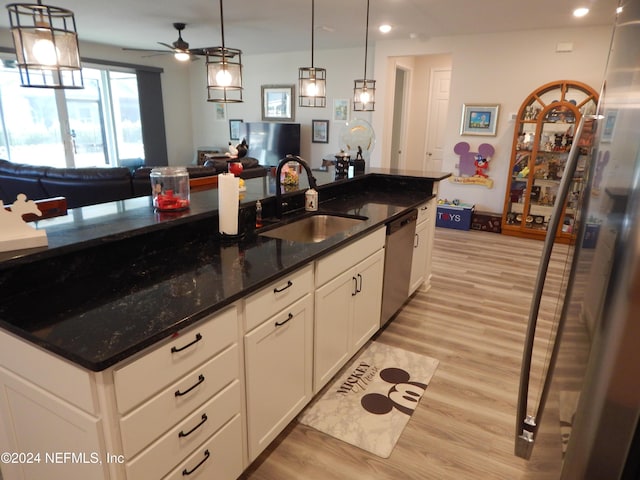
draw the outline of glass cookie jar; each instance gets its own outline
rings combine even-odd
[[[190,202],[190,197],[189,176],[185,167],[162,167],[152,169],[150,176],[153,200],[153,206],[159,211],[178,211],[188,209]]]

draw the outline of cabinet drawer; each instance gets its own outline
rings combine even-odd
[[[316,287],[320,286],[327,282],[366,258],[381,248],[385,246],[386,227],[381,227],[380,229],[324,258],[320,259],[316,264]]]
[[[247,298],[245,305],[246,327],[247,332],[251,330],[268,318],[294,302],[306,294],[311,292],[313,288],[313,270],[311,264],[273,283]]]
[[[236,415],[240,414],[240,406],[242,401],[239,381],[235,381],[204,405],[182,421],[139,455],[132,461],[126,464],[127,478],[135,479],[150,478],[159,478],[194,451],[202,442],[213,434]]]
[[[192,455],[162,480],[182,480],[186,478],[225,480],[236,480],[243,471],[242,458],[242,439],[240,415],[237,415],[219,431],[207,441]],[[143,478],[152,478],[145,475]]]
[[[123,448],[123,452],[126,458],[132,458],[135,454],[155,440],[160,435],[181,420],[188,414],[216,394],[223,388],[239,377],[239,352],[236,344],[198,368],[192,371],[179,381],[173,384],[120,420]]]
[[[195,327],[182,332],[170,342],[164,344],[125,366],[114,371],[114,380],[117,403],[119,413],[124,414],[158,391],[227,347],[237,342],[238,331],[236,306],[217,314]]]

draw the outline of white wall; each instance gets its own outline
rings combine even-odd
[[[94,58],[100,60],[159,67],[164,69],[161,79],[163,91],[163,106],[165,114],[167,145],[169,163],[173,165],[184,165],[192,162],[194,157],[192,141],[192,123],[193,117],[191,110],[189,85],[191,64],[174,61],[172,55],[165,55],[147,56],[143,53],[135,52],[126,52],[119,48],[103,45],[80,41],[80,53],[83,58]],[[0,29],[0,46],[13,49],[12,39],[7,29]],[[194,63],[204,64],[204,61]],[[11,121],[10,117],[7,121]]]
[[[229,130],[228,119],[241,119],[245,122],[261,121],[261,85],[294,85],[296,96],[298,89],[298,68],[309,66],[311,61],[310,51],[294,51],[283,54],[243,55],[242,59],[243,67],[243,103],[226,104],[226,121],[216,121],[214,113],[215,104],[206,100],[206,78],[203,65],[198,66],[198,71],[192,66],[191,91],[191,106],[194,118],[193,129],[193,145],[198,146],[227,146],[229,142]],[[320,166],[322,158],[338,153],[340,149],[340,136],[346,123],[333,121],[333,99],[352,99],[353,81],[357,78],[363,78],[364,49],[317,50],[314,55],[314,66],[327,69],[327,104],[325,108],[299,107],[297,96],[294,100],[295,123],[301,123],[301,157],[310,162],[314,166]],[[329,144],[311,142],[311,121],[315,120],[329,120]],[[362,118],[370,122],[371,114],[367,113],[355,115],[351,111],[351,118]]]
[[[414,96],[410,116],[409,134],[412,139],[406,165],[415,169],[417,155],[422,161],[426,108],[420,112],[420,106],[426,97],[426,88],[421,88],[430,60],[411,56],[450,54],[452,63],[451,94],[442,170],[454,172],[458,158],[453,151],[453,145],[466,140],[474,148],[485,141],[494,145],[497,152],[490,162],[489,172],[495,183],[493,189],[477,186],[443,183],[440,196],[476,204],[478,210],[502,211],[512,143],[514,123],[511,118],[527,95],[541,85],[558,79],[579,80],[599,91],[608,51],[611,28],[596,28],[539,30],[496,34],[443,37],[422,41],[376,42],[375,61],[369,61],[369,68],[377,81],[376,112],[351,114],[351,118],[362,118],[372,123],[376,134],[376,143],[370,163],[376,167],[388,164],[388,138],[390,130],[387,120],[391,107],[388,68],[398,61],[411,64],[414,69]],[[204,58],[185,64],[174,61],[170,55],[149,57],[111,47],[81,43],[81,55],[88,57],[164,67],[162,80],[169,161],[173,166],[193,163],[197,146],[227,146],[229,139],[228,121],[214,120],[214,104],[206,101]],[[314,66],[327,68],[327,108],[295,108],[295,121],[302,124],[301,156],[317,167],[323,158],[337,153],[340,148],[339,137],[345,123],[332,121],[333,98],[351,99],[354,79],[363,77],[363,48],[315,51]],[[297,68],[310,64],[310,52],[306,49],[280,54],[243,56],[244,74],[244,103],[227,105],[227,118],[261,121],[260,86],[267,84],[297,84]],[[462,103],[500,103],[500,116],[496,137],[459,136]],[[311,119],[330,120],[329,144],[311,143]],[[573,42],[573,53],[555,53],[558,42]],[[12,47],[8,32],[0,32],[0,46]]]
[[[376,153],[381,154],[384,145],[390,145],[391,139],[391,95],[396,66],[411,70],[408,95],[410,99],[407,103],[406,145],[402,146],[404,164],[403,168],[420,171],[423,169],[427,123],[427,108],[431,77],[430,79],[431,70],[438,68],[451,68],[451,55],[441,55],[428,55],[391,57],[386,59],[387,70],[386,79],[387,93],[381,98],[385,98],[385,104],[389,103],[389,115],[385,118],[386,122],[381,136],[384,140],[379,143]]]
[[[184,63],[176,61],[172,55],[158,55],[150,56],[144,53],[123,51],[118,48],[85,42],[80,44],[80,50],[83,58],[93,58],[139,65],[147,65],[162,68],[161,80],[163,92],[163,104],[165,120],[168,161],[170,165],[186,165],[192,163],[195,157],[192,141],[192,134],[194,117],[191,111],[190,94],[190,80],[193,70],[199,66],[203,68],[204,60]],[[147,162],[153,163],[153,159],[147,159]]]
[[[392,42],[380,42],[376,43],[375,77],[378,81],[379,107],[374,114],[372,122],[376,132],[387,131],[391,105],[388,98],[389,80],[387,69],[396,59],[416,55],[451,54],[452,62],[451,94],[442,170],[457,173],[458,156],[452,151],[456,142],[467,141],[474,149],[481,143],[491,143],[496,149],[496,154],[490,161],[489,175],[494,179],[494,189],[473,185],[457,185],[445,182],[441,185],[440,198],[458,198],[464,202],[476,204],[478,210],[502,212],[512,146],[514,123],[510,116],[516,113],[527,95],[543,84],[557,80],[579,80],[600,91],[611,33],[610,27],[576,29],[555,29],[493,34],[434,38],[424,42],[408,41]],[[462,103],[500,104],[500,116],[496,137],[459,136]],[[388,144],[382,144],[374,153],[371,164],[384,166],[388,164]],[[573,42],[573,53],[556,53],[556,45],[561,42]]]

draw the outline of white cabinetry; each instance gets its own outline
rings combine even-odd
[[[316,267],[315,317],[314,340],[314,392],[318,392],[329,380],[358,350],[379,329],[383,278],[385,229],[381,228],[368,236],[318,261]]]
[[[241,363],[240,331],[237,308],[233,306],[212,316],[123,363],[99,373],[89,372],[2,331],[0,337],[2,352],[0,371],[0,451],[40,453],[40,463],[4,464],[2,468],[5,480],[55,478],[120,480],[146,478],[182,478],[183,471],[223,480],[235,480],[245,467],[242,413],[244,387]]]
[[[245,371],[246,379],[248,448],[250,461],[254,460],[259,454],[285,427],[302,409],[312,398],[313,301],[312,293],[313,279],[311,267],[307,267],[283,280],[260,291],[247,299],[245,313],[254,312],[257,304],[262,304],[265,297],[282,294],[282,284],[297,293],[289,298],[293,303],[289,305],[278,305],[285,307],[266,319],[245,335]],[[266,307],[263,312],[270,315],[272,308]]]
[[[182,333],[172,340],[115,369],[113,375],[122,447],[128,479],[146,478],[161,478],[176,468],[180,471],[198,471],[216,478],[232,480],[238,477],[243,470],[241,410],[242,398],[238,314],[235,306],[212,316],[196,326]],[[224,437],[240,439],[230,451],[227,445],[222,453],[213,449],[214,439],[222,429],[235,430]]]
[[[4,480],[50,478],[112,480],[148,478],[176,479],[185,477],[233,480],[264,450],[312,398],[377,331],[380,323],[384,267],[385,226],[270,284],[244,299],[103,372],[89,372],[0,329],[0,452],[69,452],[88,455],[89,464],[3,464]],[[433,239],[435,202],[429,201],[420,210],[411,277],[412,292],[430,277],[430,248]],[[92,464],[93,455],[102,463]]]
[[[90,463],[104,460],[107,451],[102,440],[104,421],[100,418],[94,380],[91,373],[68,362],[52,355],[4,331],[0,332],[0,452],[13,452],[16,456],[8,462],[3,458],[1,466],[4,480],[20,479],[37,480],[45,478],[86,479],[108,479],[107,463]],[[65,453],[76,453],[76,463],[64,457]],[[86,463],[77,461],[86,459]]]
[[[50,478],[79,479],[108,479],[107,469],[104,461],[106,453],[101,440],[103,426],[101,420],[0,366],[0,379],[2,390],[0,394],[0,437],[0,452],[13,452],[16,456],[8,461],[4,457],[1,466],[4,480],[16,479],[37,480]],[[46,369],[49,375],[55,375],[55,361],[46,363]],[[75,455],[74,459],[64,456],[67,454]]]
[[[414,250],[412,260],[409,295],[412,295],[420,286],[424,292],[430,288],[430,283],[432,259],[431,253],[435,230],[435,218],[436,204],[435,198],[418,207],[418,216],[414,241]]]

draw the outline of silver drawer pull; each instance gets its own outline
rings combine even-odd
[[[191,475],[193,473],[206,461],[210,458],[210,453],[208,449],[204,451],[204,457],[193,469],[189,470],[186,469],[186,468],[182,471],[182,475],[185,476]]]
[[[179,348],[174,346],[171,349],[171,353],[176,353],[184,350],[195,344],[200,341],[203,337],[200,333],[197,333],[194,341],[191,342]]]
[[[186,390],[182,392],[179,390],[176,391],[174,395],[177,397],[186,395],[187,394],[199,385],[205,381],[205,379],[204,375],[200,374],[197,382]]]
[[[188,436],[201,427],[208,419],[207,415],[206,414],[202,414],[201,421],[191,429],[189,431],[185,432],[181,430],[178,434],[179,438],[187,437]]]
[[[275,293],[279,293],[289,288],[294,284],[289,280],[288,282],[287,280],[287,285],[281,288],[274,288],[273,292]]]
[[[289,312],[287,319],[281,322],[275,322],[275,326],[278,327],[282,326],[289,322],[293,317],[294,316],[290,313]]]

